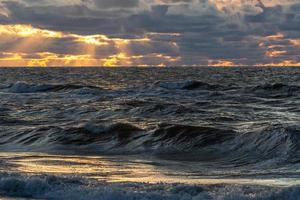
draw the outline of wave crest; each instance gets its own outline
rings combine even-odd
[[[204,90],[210,90],[221,89],[222,87],[221,85],[211,84],[199,81],[191,80],[187,80],[189,81],[175,82],[171,82],[167,83],[161,82],[156,82],[155,85],[157,85],[162,88],[167,89],[171,89],[188,90],[195,90],[199,89]]]
[[[239,199],[252,200],[250,199],[279,200],[283,199],[290,200],[295,200],[300,198],[300,186],[282,187],[272,187],[249,185],[250,186],[227,185],[213,185],[209,186],[201,185],[194,185],[158,183],[157,184],[141,183],[108,183],[94,180],[90,180],[80,177],[59,176],[43,175],[33,176],[17,174],[6,174],[0,173],[0,193],[2,197],[21,198],[48,199],[65,199],[82,200],[86,199],[90,200],[97,199],[113,200],[117,199],[130,200],[142,199],[147,200],[159,199],[164,200],[172,199],[176,200],[211,199]]]
[[[102,88],[94,86],[85,85],[67,84],[52,84],[54,85],[48,84],[32,84],[25,82],[17,82],[13,84],[12,84],[7,88],[8,92],[15,93],[30,93],[49,92],[55,92],[64,91],[81,89],[85,88],[92,89],[102,90]]]
[[[239,133],[233,130],[224,128],[215,128],[208,126],[192,126],[176,124],[160,124],[156,128],[148,130],[140,128],[131,124],[120,123],[106,124],[93,122],[76,126],[62,127],[51,126],[36,128],[12,134],[1,135],[1,146],[11,146],[12,142],[15,146],[27,147],[31,149],[40,148],[47,150],[56,148],[71,149],[80,153],[81,151],[88,152],[114,153],[118,154],[129,153],[153,153],[162,155],[172,153],[192,155],[196,159],[202,160],[221,159],[241,164],[247,164],[272,159],[279,161],[286,161],[295,163],[300,162],[300,132],[299,127],[295,126],[272,125],[255,131],[244,133]]]
[[[276,83],[272,84],[266,84],[260,85],[250,88],[250,91],[260,96],[265,97],[288,97],[297,95],[300,91],[300,86],[294,85],[288,85],[280,83]]]

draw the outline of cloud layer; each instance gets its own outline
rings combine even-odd
[[[277,0],[128,0],[68,0],[64,1],[54,0],[0,0],[0,66],[138,66],[188,66],[211,65],[215,66],[230,65],[274,65],[295,66],[300,65],[300,2],[296,0],[281,1]]]

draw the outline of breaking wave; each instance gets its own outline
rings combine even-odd
[[[300,199],[300,187],[296,186],[284,188],[280,187],[252,186],[224,185],[201,186],[195,185],[173,184],[160,183],[156,184],[138,183],[111,183],[89,180],[79,177],[62,177],[48,175],[28,176],[17,174],[10,174],[0,173],[0,198],[6,199],[4,197],[19,198],[52,199],[93,200],[115,200],[119,199],[126,200],[137,200],[135,199],[151,200],[155,199],[160,200],[195,200],[216,199],[225,200],[229,199],[258,200],[279,200],[283,199],[288,200],[296,200]]]
[[[0,198],[67,199],[106,199],[185,200],[218,199],[300,200],[299,186],[287,187],[243,186],[249,179],[249,184],[257,184],[292,185],[299,184],[300,145],[299,106],[300,95],[299,68],[239,68],[229,69],[219,68],[207,69],[203,68],[141,69],[104,69],[100,68],[78,69],[2,69],[0,75],[0,157]],[[99,175],[101,180],[120,180],[115,175],[120,173],[121,177],[142,176],[156,176],[159,170],[164,182],[164,175],[177,182],[181,178],[192,184],[194,179],[224,179],[231,185],[201,185],[128,183],[111,183],[94,180]],[[27,173],[26,163],[48,166],[47,175],[22,174],[22,170]],[[56,176],[52,176],[52,166],[70,166],[71,173],[56,172]],[[94,167],[95,171],[89,169],[73,177],[72,173],[77,165],[79,170],[88,166]],[[117,164],[116,171],[107,172],[103,170],[102,156],[111,170]],[[130,170],[123,166],[132,167],[133,172],[123,174],[119,169]],[[73,155],[81,157],[78,162],[73,160]],[[54,155],[48,158],[42,153]],[[38,173],[44,173],[42,169],[37,168]],[[146,171],[139,175],[136,170]],[[149,173],[146,168],[154,171]],[[125,160],[130,156],[130,162]],[[64,156],[72,158],[66,160]],[[38,153],[37,157],[31,155]],[[61,158],[55,159],[60,154]]]
[[[181,154],[187,153],[193,156],[193,159],[204,160],[223,160],[227,162],[239,164],[248,164],[263,161],[267,159],[295,163],[300,162],[300,132],[299,127],[295,126],[272,125],[251,132],[239,133],[233,130],[216,128],[205,126],[193,126],[173,124],[160,124],[156,128],[148,130],[140,128],[131,124],[118,123],[107,125],[95,122],[69,127],[47,126],[1,135],[1,146],[17,146],[32,149],[42,149],[46,147],[46,150],[60,148],[69,149],[76,149],[76,151],[110,153],[118,153],[116,154],[130,153],[134,154],[139,153],[170,154],[174,153]]]

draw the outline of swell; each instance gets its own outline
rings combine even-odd
[[[277,82],[273,83],[264,83],[256,85],[250,86],[238,85],[233,83],[228,85],[214,84],[203,81],[193,80],[186,80],[188,81],[166,82],[155,82],[153,86],[160,89],[172,91],[176,90],[179,91],[208,91],[212,95],[220,95],[224,97],[228,95],[229,98],[233,98],[232,94],[233,95],[239,94],[243,96],[251,96],[265,98],[280,98],[297,97],[300,93],[300,85],[295,85],[284,83]]]
[[[300,85],[292,85],[280,83],[267,83],[251,86],[244,87],[233,84],[227,85],[213,84],[202,81],[192,80],[186,80],[188,81],[168,82],[163,82],[159,81],[154,83],[151,88],[159,88],[167,90],[181,90],[192,91],[196,90],[219,91],[223,91],[225,95],[227,91],[234,91],[238,93],[245,94],[253,94],[257,96],[264,97],[287,97],[299,95],[300,91]],[[29,93],[50,92],[54,92],[74,90],[82,89],[84,88],[98,90],[105,90],[98,86],[87,85],[81,84],[33,84],[26,82],[18,81],[20,82],[13,83],[8,86],[1,86],[0,90],[13,93]]]
[[[291,85],[280,83],[275,83],[269,84],[271,83],[267,83],[265,84],[259,85],[245,89],[249,92],[251,92],[259,96],[264,97],[275,97],[273,98],[279,97],[277,98],[284,97],[289,97],[298,95],[300,91],[300,86],[296,85]]]
[[[297,163],[300,162],[300,130],[298,126],[271,125],[251,132],[243,133],[239,133],[233,130],[224,128],[217,128],[206,126],[193,126],[174,124],[160,124],[156,128],[148,130],[140,128],[131,124],[117,123],[107,125],[95,122],[80,125],[67,127],[49,126],[34,128],[28,130],[16,132],[8,132],[0,135],[2,149],[8,146],[21,147],[32,149],[42,149],[46,150],[61,149],[71,149],[79,153],[82,151],[87,152],[111,153],[122,154],[151,153],[160,155],[177,154],[184,154],[196,160],[218,160],[239,165],[254,163],[269,160],[275,160],[281,162]]]
[[[158,86],[158,87],[166,89],[172,89],[189,90],[200,90],[198,89],[209,90],[220,89],[224,88],[223,86],[216,84],[212,84],[200,81],[192,80],[187,80],[189,81],[171,82],[161,82],[159,81],[155,83],[154,82],[154,86]]]
[[[7,92],[16,93],[30,93],[49,92],[57,92],[62,91],[75,90],[85,88],[91,89],[102,90],[102,88],[95,86],[86,85],[74,84],[32,84],[25,82],[17,82],[15,83],[14,83],[5,88],[4,87],[0,88],[3,90],[4,88]]]

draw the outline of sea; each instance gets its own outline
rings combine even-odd
[[[213,67],[119,68],[71,68],[0,68],[0,199],[10,199],[131,200],[296,200],[300,200],[300,67]]]

